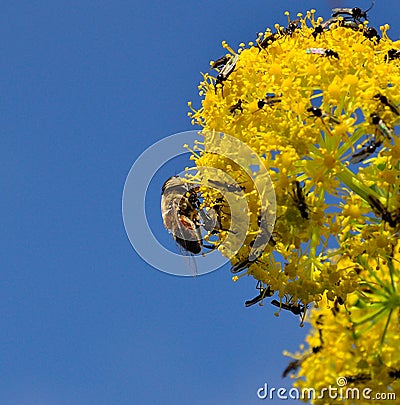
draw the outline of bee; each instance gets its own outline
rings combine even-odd
[[[318,48],[307,48],[306,51],[307,54],[317,54],[330,58],[334,58],[339,59],[339,57],[338,53],[330,49]]]
[[[376,139],[376,137],[372,137],[374,138],[370,139],[366,146],[360,150],[360,151],[353,154],[350,160],[350,163],[355,164],[360,162],[372,154],[382,145],[382,141]]]
[[[372,120],[372,124],[375,125],[376,129],[389,140],[391,140],[392,139],[393,131],[390,127],[387,126],[385,122],[381,119],[381,117],[375,113],[371,113],[370,116]]]
[[[264,287],[262,282],[258,281],[256,287],[256,288],[259,292],[259,295],[250,300],[245,301],[245,306],[248,307],[252,306],[261,301],[266,297],[270,297],[274,294],[274,290],[272,290],[270,286]]]
[[[210,248],[215,248],[204,245],[201,233],[201,218],[199,212],[200,203],[198,195],[198,188],[185,182],[178,176],[172,176],[162,185],[161,211],[165,228],[172,234],[176,242],[186,251],[192,254],[199,254],[203,247]]]
[[[329,122],[337,124],[340,124],[340,122],[336,117],[321,110],[321,108],[313,106],[307,108],[307,112],[308,112],[312,113],[314,117],[319,118],[323,121],[324,118],[328,118]]]
[[[258,100],[257,105],[259,110],[260,110],[265,106],[270,106],[270,107],[277,103],[279,103],[283,100],[275,98],[277,96],[273,93],[267,93],[264,99],[262,99]]]
[[[235,69],[239,56],[236,54],[233,58],[229,58],[229,59],[226,64],[222,67],[218,75],[217,76],[215,84],[215,94],[217,91],[217,86],[220,85],[222,89],[222,94],[223,92],[224,82],[225,82]]]
[[[398,116],[399,115],[400,115],[398,108],[392,103],[389,101],[387,97],[379,93],[378,93],[372,97],[378,100],[385,106],[390,107],[388,108],[392,111],[391,112]]]
[[[384,59],[386,61],[384,62],[389,62],[393,60],[398,59],[400,58],[400,50],[393,48],[391,49],[390,49]]]
[[[317,25],[314,29],[314,30],[311,35],[313,36],[314,40],[316,40],[318,35],[320,35],[324,32],[324,28],[323,25]]]
[[[272,33],[270,34],[266,37],[259,43],[258,42],[258,46],[260,49],[265,49],[272,43],[281,38],[285,36],[292,36],[296,29],[298,29],[300,23],[300,19],[296,19],[289,22],[288,26],[285,28],[280,28],[276,31],[278,32]]]
[[[305,199],[305,196],[303,190],[300,183],[296,180],[293,184],[293,186],[292,193],[288,193],[292,198],[296,206],[300,212],[302,218],[308,220],[309,218],[309,212],[308,214],[309,209]]]
[[[354,22],[361,22],[361,19],[367,20],[367,12],[371,10],[375,3],[373,1],[371,5],[367,10],[363,11],[358,7],[350,8],[333,8],[332,11],[332,17],[336,17],[340,15],[348,15],[353,18]]]

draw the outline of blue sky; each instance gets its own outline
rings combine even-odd
[[[121,212],[121,200],[125,179],[133,162],[151,144],[171,134],[193,129],[187,116],[187,100],[199,105],[197,85],[210,60],[222,55],[221,41],[225,39],[235,48],[242,42],[254,40],[256,33],[277,22],[285,25],[284,11],[299,12],[313,7],[326,17],[333,6],[369,7],[370,2],[285,1],[211,2],[176,1],[165,2],[99,1],[55,1],[3,3],[0,15],[1,83],[0,113],[1,127],[0,161],[1,209],[0,257],[1,269],[0,296],[0,404],[61,404],[257,404],[256,390],[266,382],[271,386],[290,386],[280,377],[289,360],[281,356],[284,349],[295,351],[304,338],[306,328],[299,329],[297,317],[284,313],[277,319],[271,306],[245,308],[243,302],[256,294],[253,280],[247,278],[233,284],[228,267],[202,277],[184,278],[170,276],[153,269],[140,259],[131,246],[125,233]],[[391,38],[399,38],[400,11],[396,0],[378,1],[370,13],[372,25],[392,24]],[[153,186],[147,204],[154,215],[150,222],[167,245],[170,241],[158,215],[159,189]],[[187,163],[178,161],[161,169],[155,184],[182,170]]]

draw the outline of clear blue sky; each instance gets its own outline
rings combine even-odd
[[[277,319],[272,306],[245,308],[243,302],[255,295],[253,279],[243,279],[234,285],[228,267],[199,278],[181,278],[166,275],[146,265],[133,250],[125,233],[121,213],[122,190],[129,169],[139,154],[156,141],[176,132],[193,129],[187,116],[187,100],[198,104],[197,85],[210,60],[222,55],[221,40],[226,39],[235,49],[241,41],[254,40],[256,33],[277,22],[286,24],[285,9],[295,14],[313,7],[328,18],[330,6],[357,6],[367,8],[371,2],[283,1],[212,2],[206,1],[135,2],[131,1],[19,1],[3,3],[0,15],[0,74],[1,86],[0,109],[1,212],[0,221],[0,405],[175,404],[257,404],[256,389],[262,385],[289,386],[280,377],[288,361],[281,353],[285,349],[295,351],[304,338],[306,328],[300,330],[297,317],[284,313]],[[378,1],[370,13],[372,26],[390,22],[392,38],[398,38],[400,17],[398,0]],[[157,216],[159,190],[155,190],[149,204]],[[165,168],[162,176],[167,177],[184,168],[176,167]],[[168,240],[158,216],[153,225]]]

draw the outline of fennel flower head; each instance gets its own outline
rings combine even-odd
[[[368,25],[366,13],[356,8],[344,13],[337,12],[328,20],[315,16],[315,9],[292,18],[287,11],[287,27],[276,25],[262,33],[253,41],[234,50],[226,42],[222,43],[225,53],[220,59],[210,62],[211,70],[203,75],[199,88],[202,101],[198,110],[189,102],[191,122],[202,127],[202,140],[192,148],[192,158],[197,168],[196,174],[189,174],[190,181],[200,183],[204,207],[218,211],[219,227],[209,239],[231,262],[234,282],[244,276],[252,276],[257,284],[258,295],[246,305],[271,301],[277,311],[288,310],[311,323],[313,327],[307,339],[309,348],[302,348],[284,374],[298,376],[297,385],[319,388],[334,383],[339,375],[346,377],[348,384],[369,386],[374,389],[388,388],[399,391],[400,364],[399,343],[400,294],[398,288],[400,270],[398,236],[400,224],[399,173],[400,142],[398,134],[400,94],[400,41],[394,42],[388,37],[389,25],[384,25],[376,29]],[[243,157],[245,148],[245,144],[257,157],[259,164]],[[267,184],[266,194],[274,193],[274,198],[261,198],[259,184]],[[225,141],[221,134],[227,134],[239,142]],[[246,204],[246,209],[236,209],[243,200]]]

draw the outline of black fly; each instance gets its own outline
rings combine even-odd
[[[226,65],[227,63],[231,58],[231,56],[224,55],[226,56],[223,56],[218,59],[211,64],[211,69],[218,69]]]
[[[350,8],[333,8],[332,11],[332,17],[335,17],[341,15],[347,15],[351,17],[356,22],[361,22],[361,19],[367,20],[367,12],[371,10],[374,5],[374,1],[369,8],[367,10],[363,11],[358,7]]]
[[[372,154],[382,145],[382,141],[378,141],[374,136],[372,139],[370,139],[366,146],[363,148],[358,152],[353,154],[350,160],[350,163],[355,164],[360,162]]]
[[[248,307],[252,306],[261,301],[266,297],[271,297],[274,293],[274,292],[269,285],[265,288],[262,282],[258,281],[257,284],[256,289],[259,291],[259,295],[258,295],[252,299],[245,302],[245,306]]]
[[[243,113],[243,109],[242,105],[243,101],[240,99],[238,99],[237,103],[236,103],[229,108],[230,113],[234,114],[237,110],[240,110],[241,113]]]
[[[378,93],[373,97],[378,100],[382,103],[382,104],[386,106],[396,115],[400,115],[398,108],[392,103],[389,101],[387,97],[379,93]]]
[[[305,306],[302,304],[282,303],[276,300],[272,300],[271,303],[273,305],[280,308],[287,310],[291,312],[295,315],[299,315],[304,314],[305,310]]]
[[[400,50],[393,48],[391,49],[390,49],[384,59],[386,63],[396,59],[400,59]]]
[[[235,69],[237,61],[238,61],[238,55],[235,55],[233,58],[229,59],[227,63],[222,67],[218,75],[217,76],[215,84],[215,94],[217,91],[217,85],[221,85],[222,91],[223,92],[224,83]]]
[[[329,118],[329,120],[331,123],[340,124],[340,122],[336,117],[321,110],[321,108],[313,106],[307,108],[307,112],[308,112],[312,113],[314,117],[319,118],[322,120],[327,117]]]
[[[368,196],[368,201],[372,209],[374,209],[381,217],[383,221],[388,223],[390,227],[395,228],[398,224],[400,219],[399,216],[388,211],[383,205],[380,200],[372,196]]]
[[[265,106],[270,106],[270,107],[277,103],[281,103],[281,99],[277,99],[275,94],[268,94],[268,92],[264,99],[262,99],[258,100],[257,105],[259,109],[261,109]]]
[[[302,188],[300,182],[296,181],[295,181],[293,185],[293,187],[292,194],[290,194],[296,206],[300,212],[302,218],[307,220],[309,219],[309,215],[308,211],[309,209],[305,199],[305,196]]]
[[[389,128],[383,120],[382,120],[380,116],[375,113],[371,113],[370,115],[372,122],[373,125],[375,125],[377,130],[388,139],[390,140],[392,139],[393,131],[390,127]]]
[[[365,27],[364,31],[363,32],[363,36],[371,40],[375,39],[377,43],[379,43],[381,39],[381,37],[375,27]]]

